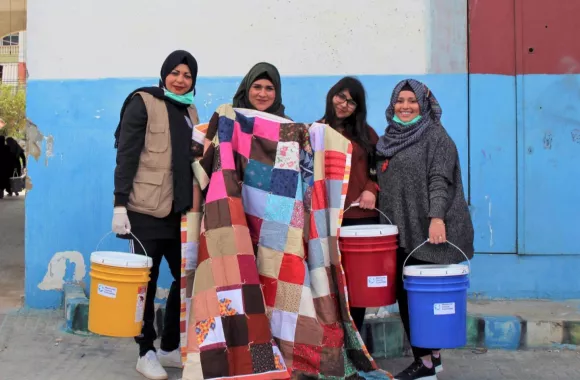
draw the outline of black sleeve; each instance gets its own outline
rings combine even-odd
[[[27,160],[26,161],[26,156],[24,150],[21,149],[19,154],[21,161],[22,159],[22,164],[23,168],[26,168]]]
[[[114,184],[115,206],[126,206],[132,187],[134,178],[138,168],[140,155],[144,145],[148,117],[146,108],[141,96],[138,95],[133,97],[127,106],[122,118],[119,140],[116,159],[116,166],[114,176]]]

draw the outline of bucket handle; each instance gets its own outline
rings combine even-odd
[[[149,257],[147,253],[145,248],[139,239],[130,231],[127,232],[139,243],[140,247],[141,246],[146,257]],[[113,233],[113,231],[110,231],[104,235],[100,240],[96,247],[95,251],[98,251],[98,249],[105,238],[109,236],[109,235]]]
[[[444,242],[452,246],[458,250],[465,258],[468,264],[469,272],[469,277],[471,277],[471,264],[470,260],[467,256],[463,251],[463,250],[453,243],[451,241],[447,240],[448,241]],[[428,239],[418,246],[408,255],[404,261],[403,266],[404,269],[408,260],[416,251],[429,242],[429,239]]]
[[[388,220],[391,225],[393,224],[389,217],[385,215],[382,211],[377,208],[375,208],[373,209],[377,211]],[[343,213],[346,213],[350,208],[354,207],[358,207],[361,205],[358,203],[352,203],[350,206],[345,209]]]

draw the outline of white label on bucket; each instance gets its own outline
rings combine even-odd
[[[109,298],[113,298],[113,299],[117,297],[117,288],[101,284],[98,284],[98,294]]]
[[[147,286],[142,286],[138,288],[138,290],[136,307],[135,316],[135,323],[139,323],[143,321],[144,312],[146,297]]]
[[[367,287],[371,288],[386,287],[388,286],[387,276],[368,276],[367,279]]]
[[[455,304],[456,303],[453,302],[449,303],[438,303],[434,304],[434,315],[450,315],[455,314]]]

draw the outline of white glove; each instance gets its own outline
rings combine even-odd
[[[117,234],[124,235],[130,233],[131,227],[126,208],[124,207],[115,207],[112,222],[112,231]]]

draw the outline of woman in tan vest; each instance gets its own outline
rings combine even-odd
[[[115,134],[117,152],[114,178],[115,196],[112,229],[119,237],[132,239],[130,231],[142,242],[149,257],[154,259],[148,286],[141,335],[135,338],[139,346],[139,357],[136,369],[148,379],[167,379],[168,375],[163,367],[182,367],[179,347],[180,341],[180,292],[181,258],[180,221],[182,215],[193,206],[193,174],[191,170],[192,154],[192,126],[199,123],[197,112],[193,104],[198,66],[195,58],[187,51],[175,51],[168,56],[162,66],[159,87],[140,88],[131,93],[124,102],[121,112],[121,120]],[[157,337],[154,325],[154,303],[160,264],[164,256],[174,279],[167,299],[164,326],[159,353],[154,346],[154,342]],[[135,253],[143,254],[143,249],[131,239],[131,246]]]

